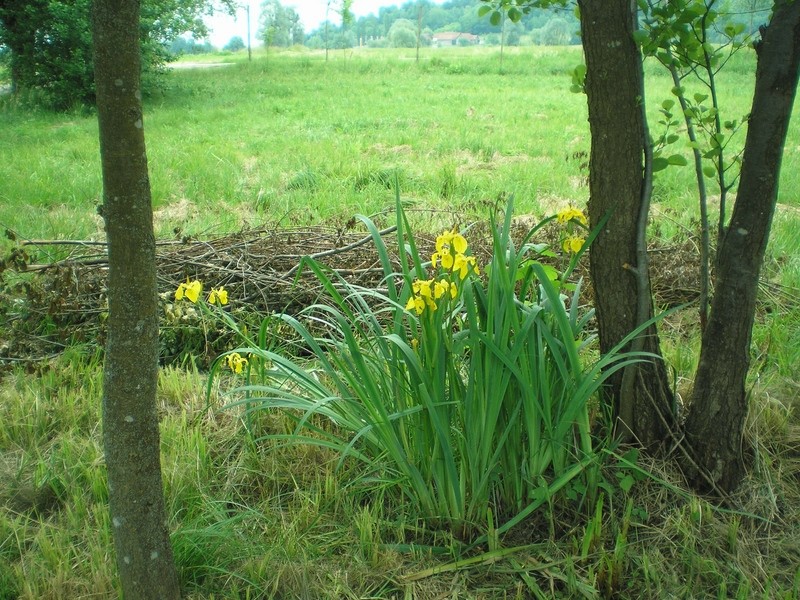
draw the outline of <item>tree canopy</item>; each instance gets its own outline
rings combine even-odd
[[[265,0],[260,7],[259,26],[256,36],[264,42],[265,46],[273,46],[286,47],[296,44],[301,44],[304,40],[304,32],[299,16],[293,8],[285,7],[277,0]]]
[[[0,4],[0,44],[9,49],[6,58],[11,72],[12,86],[16,91],[27,90],[36,92],[41,102],[57,109],[65,109],[77,104],[93,104],[95,100],[94,75],[92,61],[91,0],[36,0],[30,1],[10,0]],[[211,0],[144,0],[140,6],[140,36],[144,90],[171,57],[169,50],[170,43],[184,33],[189,32],[196,38],[202,38],[209,33],[201,17],[212,13],[215,6],[231,8],[234,0],[222,0],[216,3]]]

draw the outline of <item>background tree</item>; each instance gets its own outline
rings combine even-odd
[[[9,61],[15,88],[19,90],[39,90],[44,102],[57,109],[65,109],[77,103],[94,103],[94,79],[92,61],[91,0],[36,0],[32,2],[11,1],[0,3],[0,43],[11,49]],[[215,4],[229,8],[233,6],[233,0],[221,0],[217,3],[212,0],[146,0],[141,6],[139,37],[145,79],[159,72],[170,57],[168,49],[170,42],[185,32],[191,32],[195,38],[204,38],[208,32],[201,17],[211,13]]]
[[[553,17],[540,29],[535,30],[534,34],[537,42],[542,45],[568,45],[572,43],[575,29],[567,20],[561,17]]]
[[[223,49],[230,52],[235,52],[244,49],[246,46],[243,40],[240,36],[233,36],[229,41],[224,47]]]
[[[94,57],[103,184],[103,211],[108,247],[108,339],[105,353],[102,412],[103,441],[108,475],[110,512],[119,573],[125,598],[166,600],[180,598],[180,591],[166,524],[160,461],[160,448],[156,399],[158,368],[158,310],[152,209],[142,117],[140,82],[139,7],[138,0],[94,0]]]
[[[36,45],[36,38],[37,24],[43,21],[46,12],[47,4],[45,0],[26,1],[20,0],[8,0],[0,4],[0,43],[8,48],[7,60],[11,77],[12,91],[15,92],[34,76],[33,70],[35,63],[23,59],[33,52]]]
[[[259,28],[256,34],[258,38],[263,40],[265,46],[287,47],[297,43],[302,43],[304,35],[299,16],[293,8],[285,7],[277,0],[267,0],[261,4],[259,20]]]
[[[417,35],[415,23],[407,19],[397,19],[392,25],[387,35],[390,47],[413,48],[417,46]]]
[[[207,41],[200,43],[192,38],[190,37],[177,37],[169,46],[169,52],[174,56],[206,54],[215,51],[214,47]]]

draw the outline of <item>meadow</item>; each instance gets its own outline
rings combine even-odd
[[[611,449],[602,473],[604,494],[590,507],[555,498],[518,528],[477,545],[466,543],[454,532],[421,520],[375,476],[366,492],[354,485],[365,477],[330,449],[254,439],[240,409],[225,409],[234,375],[212,379],[192,361],[163,368],[159,387],[165,491],[176,559],[188,598],[800,598],[800,505],[797,398],[800,385],[797,297],[800,286],[800,128],[796,109],[786,146],[778,206],[763,277],[764,285],[753,345],[752,414],[746,434],[757,450],[753,469],[733,509],[721,509],[689,493],[672,463],[642,456],[623,462]],[[570,92],[570,71],[581,62],[580,48],[506,48],[502,60],[497,49],[425,49],[418,64],[412,50],[334,51],[329,58],[307,51],[225,54],[202,59],[228,66],[174,69],[145,100],[145,128],[158,239],[201,239],[258,226],[343,225],[360,213],[383,225],[394,223],[395,182],[412,227],[434,236],[444,228],[485,220],[501,199],[514,196],[517,214],[534,220],[586,202],[589,143],[585,96]],[[48,357],[0,356],[0,599],[117,597],[99,430],[102,355],[95,345],[83,342]],[[0,226],[12,233],[0,243],[3,257],[22,240],[103,240],[96,116],[84,109],[52,115],[7,95],[0,101]],[[654,243],[663,248],[698,238],[696,189],[690,169],[674,167],[657,174],[652,227]],[[662,324],[665,354],[681,392],[689,390],[700,344],[694,314],[689,308]],[[746,50],[732,59],[718,77],[721,105],[732,120],[748,113],[755,58]],[[670,96],[671,80],[656,65],[646,65],[652,131],[658,135],[659,104]],[[293,420],[280,412],[263,412],[254,426],[275,436],[293,431]],[[26,247],[39,263],[64,257],[63,247]],[[24,277],[4,271],[3,295]],[[4,320],[17,310],[11,300],[3,300]],[[673,151],[689,154],[681,141]]]

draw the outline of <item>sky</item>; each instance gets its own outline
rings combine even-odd
[[[247,11],[244,7],[250,5],[250,17],[251,43],[257,45],[255,37],[258,26],[260,0],[245,0],[238,3],[242,7],[237,12],[236,19],[221,13],[205,20],[212,31],[209,37],[211,44],[217,47],[221,47],[228,43],[232,37],[239,36],[247,43]],[[316,29],[325,19],[327,0],[281,0],[283,5],[294,9],[299,16],[306,32]],[[407,0],[353,0],[351,9],[356,18],[373,13],[377,14],[379,8],[384,7],[404,4]],[[338,15],[330,15],[331,21],[336,21]]]

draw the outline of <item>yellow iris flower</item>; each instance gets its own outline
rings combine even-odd
[[[458,254],[454,262],[453,271],[458,273],[461,280],[465,279],[471,266],[475,273],[479,275],[479,270],[477,266],[475,258],[471,256],[465,256],[462,254]]]
[[[443,233],[436,238],[436,250],[431,257],[431,263],[435,270],[439,264],[445,270],[458,275],[463,281],[472,269],[478,275],[479,271],[475,258],[464,254],[468,247],[467,240],[454,229]],[[439,279],[418,280],[412,281],[412,294],[405,307],[409,311],[413,310],[420,316],[427,307],[432,311],[438,310],[437,301],[449,294],[451,299],[455,299],[458,294],[458,285],[446,276]]]
[[[187,277],[187,281],[179,285],[175,293],[175,299],[178,300],[185,298],[193,303],[197,302],[202,291],[203,284],[198,280],[190,281]]]
[[[565,238],[562,243],[562,247],[565,252],[575,254],[581,250],[585,241],[582,237],[576,235],[572,235]]]
[[[228,294],[224,287],[218,288],[212,288],[212,289],[209,295],[208,302],[210,304],[218,304],[222,306],[228,304]]]
[[[588,221],[583,211],[574,207],[569,207],[557,213],[557,221],[563,225],[572,221],[575,221],[588,228]]]
[[[468,246],[466,239],[454,229],[443,233],[437,237],[436,244],[436,250],[432,256],[432,264],[435,269],[440,261],[443,268],[449,270],[453,269],[454,263],[458,256],[463,254],[466,250]]]
[[[241,374],[248,363],[248,359],[244,358],[238,353],[234,352],[226,356],[225,361],[227,365],[233,372],[237,374]]]

